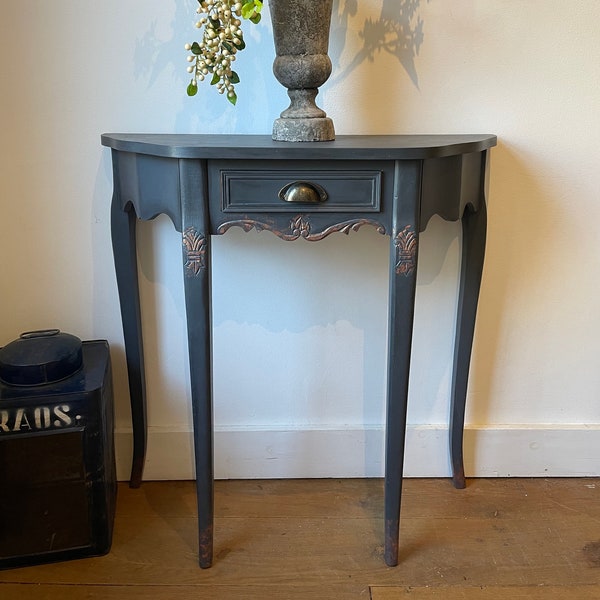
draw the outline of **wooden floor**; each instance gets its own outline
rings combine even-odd
[[[216,483],[215,565],[207,571],[196,567],[197,544],[193,482],[144,483],[138,491],[120,485],[113,548],[107,556],[0,572],[0,599],[76,600],[207,599],[332,599],[412,600],[531,599],[600,599],[600,479],[471,479],[466,490],[455,490],[447,480],[410,479],[405,481],[401,533],[401,564],[393,569],[383,563],[382,480],[309,480],[229,481]]]

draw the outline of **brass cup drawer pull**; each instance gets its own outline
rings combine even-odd
[[[281,200],[292,203],[312,204],[325,202],[328,197],[326,190],[319,185],[311,182],[303,181],[296,181],[285,185],[279,192],[278,196]]]

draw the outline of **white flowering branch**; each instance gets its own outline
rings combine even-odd
[[[202,81],[211,74],[210,82],[220,94],[226,93],[228,100],[235,105],[237,100],[235,86],[240,80],[238,74],[231,68],[237,53],[246,47],[243,37],[240,17],[257,24],[261,19],[262,0],[198,0],[199,6],[196,12],[202,16],[196,24],[196,28],[204,28],[202,41],[184,45],[185,49],[191,53],[187,59],[190,64],[186,70],[193,76],[187,88],[187,95],[194,96],[197,92],[198,81]]]

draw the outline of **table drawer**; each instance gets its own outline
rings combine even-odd
[[[222,211],[226,213],[294,212],[302,211],[321,212],[381,212],[383,181],[387,165],[382,166],[363,161],[324,161],[209,161],[209,184],[212,197],[220,197]]]

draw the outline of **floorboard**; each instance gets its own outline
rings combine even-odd
[[[400,566],[391,569],[383,563],[383,488],[381,480],[327,480],[218,481],[215,492],[215,565],[209,570],[198,569],[194,482],[146,482],[137,491],[120,484],[113,546],[108,556],[0,571],[0,599],[7,600],[78,598],[114,600],[144,598],[168,599],[203,598],[343,599],[348,598],[427,600],[431,598],[459,599],[532,598],[595,598],[600,580],[600,483],[594,479],[471,479],[466,490],[455,490],[446,479],[410,479],[405,482],[401,523]]]
[[[600,590],[597,585],[588,585],[558,586],[495,586],[455,587],[443,586],[420,588],[411,587],[405,588],[373,586],[371,590],[371,600],[525,600],[595,600],[600,599]]]

